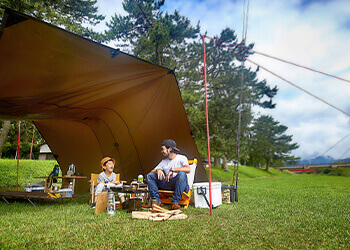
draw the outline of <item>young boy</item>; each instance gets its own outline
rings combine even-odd
[[[116,185],[121,183],[120,182],[116,180],[116,174],[113,172],[115,164],[115,159],[114,159],[110,157],[104,157],[101,161],[101,165],[103,172],[100,173],[98,177],[97,182],[98,183],[95,189],[95,195],[105,190],[106,183],[108,186],[112,184]],[[122,193],[118,193],[118,197],[119,197],[122,204],[125,201],[124,194]]]

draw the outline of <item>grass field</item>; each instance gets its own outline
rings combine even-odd
[[[33,177],[42,176],[47,176],[52,171],[54,166],[57,162],[53,160],[48,161],[28,160],[20,160],[18,170],[19,173],[18,178],[19,188],[24,191],[24,187],[31,183],[42,181]],[[1,172],[0,177],[0,190],[4,189],[9,190],[14,190],[16,186],[17,178],[17,161],[12,159],[0,159],[0,168]]]
[[[104,248],[149,248],[218,249],[247,248],[251,249],[272,248],[303,249],[315,248],[330,249],[348,249],[350,245],[350,178],[337,176],[307,175],[274,175],[270,178],[260,178],[267,175],[261,175],[250,178],[242,176],[245,168],[241,168],[242,174],[239,184],[239,201],[231,204],[223,204],[213,211],[213,216],[209,216],[209,209],[202,209],[191,207],[184,212],[190,217],[185,220],[158,222],[139,220],[132,220],[130,215],[122,210],[118,210],[116,215],[111,217],[104,213],[94,216],[85,199],[68,201],[56,201],[42,202],[35,207],[26,201],[20,200],[12,200],[10,205],[0,201],[0,248]],[[249,170],[257,175],[253,168]]]
[[[288,175],[293,175],[288,170],[283,173],[275,169],[271,168],[270,168],[269,172],[268,172],[263,169],[256,168],[254,167],[244,166],[240,166],[239,169],[239,180],[243,181],[246,180],[254,178],[264,178],[281,176]],[[218,181],[224,184],[232,184],[233,174],[237,172],[234,171],[234,166],[228,166],[228,172],[224,171],[219,167],[214,167],[216,166],[212,167],[212,178],[214,181]],[[206,171],[208,175],[208,168],[206,168]]]

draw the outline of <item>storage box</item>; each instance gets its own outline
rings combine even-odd
[[[72,189],[68,188],[64,188],[66,189],[61,189],[57,192],[60,193],[61,193],[61,197],[64,198],[68,197],[72,197]]]
[[[209,188],[209,182],[203,182],[201,183],[194,183],[193,186],[194,195],[195,203],[195,207],[205,208],[209,208],[210,201]],[[212,202],[213,208],[218,206],[222,204],[221,183],[219,182],[213,182],[211,183],[212,193]]]
[[[231,185],[225,185],[223,184],[221,188],[222,194],[222,203],[231,203],[235,202],[235,186]]]
[[[33,187],[32,186],[31,191],[28,192],[44,192],[44,189],[46,188],[42,187]]]

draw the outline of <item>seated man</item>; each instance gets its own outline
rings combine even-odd
[[[164,190],[169,190],[174,191],[172,198],[172,204],[171,209],[174,210],[181,209],[181,207],[178,203],[180,202],[183,191],[188,192],[189,188],[186,173],[190,173],[190,168],[187,157],[183,155],[178,155],[179,149],[176,148],[176,144],[174,140],[168,139],[163,141],[161,148],[161,153],[165,158],[147,175],[147,179],[148,187],[150,191],[150,195],[152,199],[157,199],[160,206],[159,189]]]

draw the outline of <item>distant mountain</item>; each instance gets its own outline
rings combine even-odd
[[[337,161],[337,160],[329,156],[319,156],[321,157],[317,157],[312,159],[307,159],[299,161],[299,164],[309,164],[326,163],[331,163],[335,161]]]
[[[350,162],[350,158],[340,159],[335,159],[330,156],[320,156],[322,157],[318,157],[311,159],[307,159],[301,160],[300,159],[299,164],[312,164],[325,163],[342,162]]]
[[[339,159],[335,161],[349,162],[350,162],[350,158],[346,158],[344,159]]]

